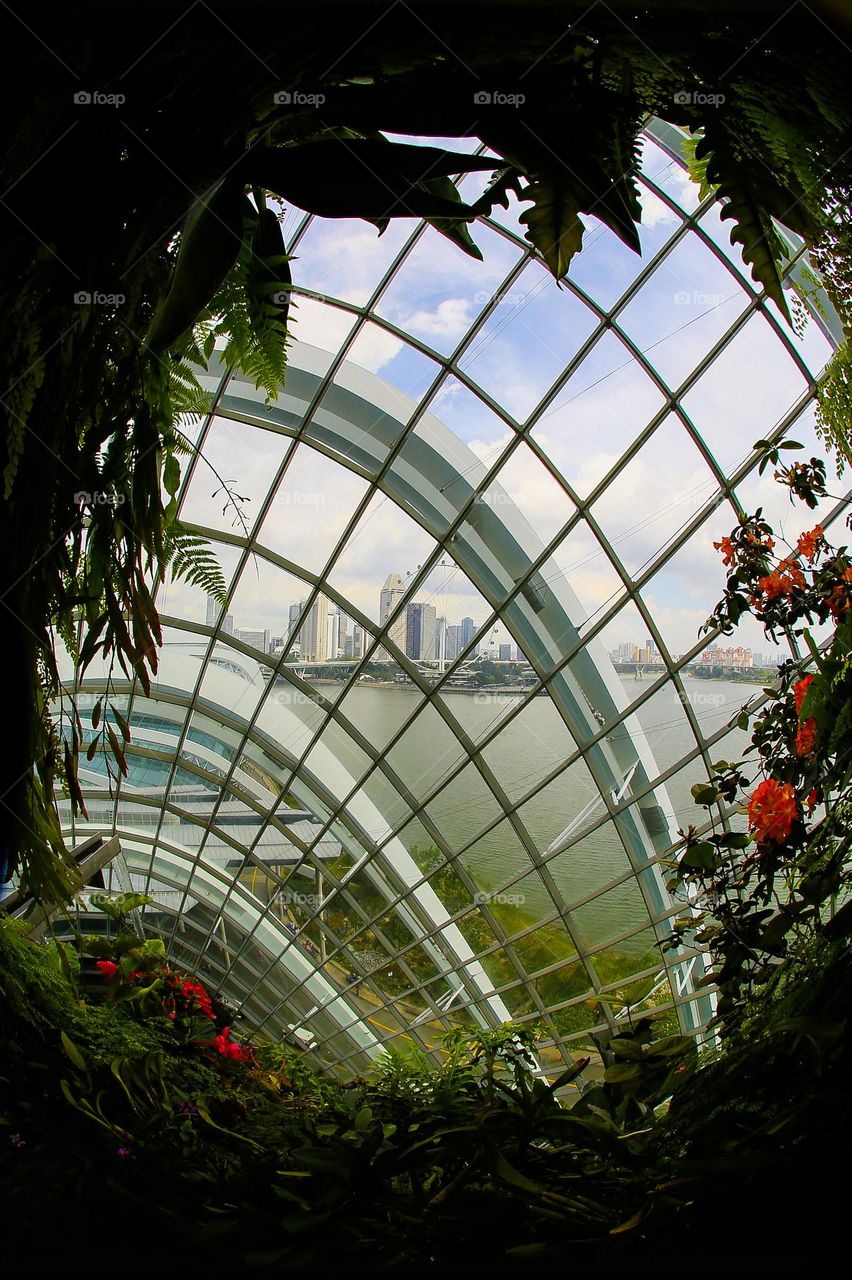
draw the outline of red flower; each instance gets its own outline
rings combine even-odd
[[[806,799],[806,803],[808,808],[809,813],[812,813],[818,803],[819,797],[816,787],[812,787]]]
[[[797,552],[811,563],[813,561],[818,551],[818,545],[824,534],[823,528],[818,524],[813,530],[804,532],[800,536],[797,542]]]
[[[216,1036],[214,1042],[218,1051],[223,1056],[238,1061],[248,1061],[251,1056],[251,1049],[230,1040],[230,1028],[226,1025],[220,1034]]]
[[[793,689],[797,714],[801,712],[804,699],[808,689],[814,678],[813,674],[808,674],[794,684]]]
[[[815,743],[816,733],[816,721],[812,716],[799,726],[796,736],[795,743],[797,755],[801,756],[808,755],[813,751]]]
[[[773,779],[767,779],[756,788],[748,804],[748,813],[749,825],[756,833],[758,844],[769,839],[782,844],[788,837],[794,821],[798,816],[798,809],[794,789],[790,783],[780,783]]]
[[[118,964],[110,960],[101,960],[97,962],[97,967],[108,981],[112,981],[118,969]]]
[[[735,561],[735,552],[732,541],[730,537],[723,537],[720,542],[713,542],[714,549],[721,551],[724,565],[733,565]]]

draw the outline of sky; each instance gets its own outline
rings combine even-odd
[[[629,575],[637,576],[717,490],[703,447],[727,473],[747,457],[753,442],[769,433],[806,391],[806,379],[762,314],[747,319],[722,354],[681,398],[699,437],[696,442],[667,404],[747,307],[747,296],[722,262],[690,231],[676,243],[618,316],[618,324],[660,375],[656,383],[613,331],[606,332],[581,359],[580,352],[598,324],[594,311],[534,261],[527,261],[509,285],[503,283],[524,254],[494,229],[480,222],[472,230],[485,261],[475,261],[431,228],[423,230],[372,306],[375,314],[447,358],[496,292],[500,303],[459,359],[458,367],[486,399],[399,336],[368,320],[346,357],[429,409],[489,468],[504,459],[498,480],[544,543],[555,537],[577,509],[542,458],[566,481],[589,514],[555,550],[553,573],[564,573],[592,623],[625,589],[593,526],[600,530]],[[311,572],[321,573],[367,491],[365,481],[308,447],[240,423],[216,420],[182,509],[182,517],[231,533],[254,527],[271,482],[286,460],[286,469],[257,535],[263,546]],[[359,307],[367,304],[419,225],[410,219],[394,221],[384,233],[360,221],[311,219],[295,244],[295,286]],[[375,493],[329,573],[329,582],[371,618],[378,619],[379,591],[389,571],[410,578],[436,549],[432,538],[388,498]],[[722,565],[712,546],[734,523],[733,509],[725,502],[640,592],[672,655],[690,650],[724,586]],[[592,216],[568,277],[600,306],[609,308],[680,228],[682,219],[655,194],[643,187],[642,257],[637,256]],[[298,577],[257,558],[245,566],[229,608],[238,627],[268,627],[273,636],[285,631],[289,605],[307,594]],[[453,624],[468,615],[483,623],[491,608],[447,557],[417,592]],[[301,296],[293,313],[293,338],[334,353],[352,332],[355,315],[327,302]],[[748,478],[739,491],[748,510],[760,503],[792,542],[818,516],[791,505],[768,471],[762,480]],[[687,213],[697,206],[697,191],[682,169],[648,141],[643,171]],[[644,644],[649,629],[634,605],[627,602],[603,634],[608,648],[626,640]],[[204,621],[204,599],[183,585],[172,584],[160,599],[163,612]],[[807,368],[816,376],[830,355],[829,345],[812,322],[801,337],[788,331]],[[715,207],[701,221],[712,241],[742,270],[742,259]],[[770,648],[755,623],[745,622],[730,642]],[[494,212],[504,227],[522,233],[517,200]],[[816,449],[810,408],[791,435]],[[461,182],[462,196],[474,199],[489,176],[476,174]],[[661,425],[628,461],[625,454],[657,414]],[[305,215],[289,209],[284,227],[289,246]],[[235,548],[216,544],[227,577],[237,565]],[[544,402],[526,439],[509,456],[508,446]],[[239,520],[219,482],[221,478],[241,496]],[[499,625],[493,639],[504,643],[510,635]],[[485,401],[498,405],[510,419],[508,423]]]

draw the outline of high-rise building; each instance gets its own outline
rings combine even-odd
[[[327,627],[327,655],[329,659],[336,659],[341,646],[340,640],[342,616],[338,609],[334,608],[328,612]]]
[[[447,657],[447,622],[445,616],[439,616],[436,621],[435,638],[435,658],[439,663],[443,664]]]
[[[459,650],[466,648],[476,633],[477,627],[473,620],[469,616],[462,619],[460,626],[460,643]]]
[[[512,661],[512,645],[509,643],[500,643],[498,650],[498,659],[501,661]]]
[[[406,628],[405,651],[409,657],[423,661],[435,661],[435,640],[437,621],[435,606],[422,602],[413,602],[405,609]]]
[[[379,620],[383,627],[393,610],[397,607],[405,592],[405,586],[402,577],[397,573],[389,573],[380,594],[380,607]],[[406,613],[404,609],[388,631],[388,639],[395,644],[400,650],[405,651],[406,639]],[[387,660],[389,656],[388,651],[383,648],[378,651],[376,656],[381,660]]]
[[[454,660],[458,655],[460,651],[461,629],[460,625],[453,624],[446,627],[446,657],[448,661]]]
[[[304,603],[303,600],[295,603],[290,604],[288,612],[288,622],[287,637],[292,636],[296,628],[299,616]]]
[[[355,623],[353,627],[352,640],[352,651],[351,656],[355,658],[360,658],[364,656],[366,650],[367,638],[367,633],[359,624]]]
[[[212,596],[208,596],[206,604],[206,625],[211,628],[219,626],[221,620],[220,630],[224,635],[234,635],[233,619],[231,615],[227,614],[223,617],[223,608]]]
[[[246,629],[240,628],[235,634],[242,642],[262,651],[264,653],[268,653],[270,646],[270,634],[269,629]]]
[[[326,597],[319,595],[315,600],[299,632],[301,659],[309,661],[318,662],[328,660],[329,605]]]

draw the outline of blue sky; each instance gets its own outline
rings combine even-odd
[[[585,502],[634,441],[747,306],[746,292],[695,234],[689,232],[668,254],[618,317],[618,324],[653,364],[665,385],[658,386],[614,333],[606,332],[554,395],[529,437]],[[594,313],[567,288],[559,288],[541,265],[528,260],[459,361],[459,368],[522,428],[597,326]],[[448,357],[523,255],[519,248],[483,223],[472,229],[485,261],[474,260],[429,227],[421,234],[375,305],[376,314]],[[714,492],[715,483],[703,453],[672,412],[589,510],[631,575],[638,572]],[[804,393],[807,381],[760,313],[747,321],[721,356],[682,399],[702,439],[725,471],[733,469]],[[317,573],[323,567],[364,491],[364,481],[300,444],[260,535],[264,545]],[[369,302],[382,276],[419,227],[415,220],[394,221],[383,235],[364,222],[314,219],[295,247],[294,283],[359,307]],[[642,593],[672,653],[689,649],[723,586],[722,568],[712,545],[733,523],[733,510],[724,504]],[[377,494],[331,572],[331,581],[370,616],[377,619],[379,591],[388,572],[412,573],[435,548],[431,538],[387,499]],[[647,188],[643,192],[642,258],[632,253],[603,225],[588,217],[583,249],[571,265],[570,278],[602,307],[610,307],[681,225],[677,214]],[[282,438],[239,424],[217,423],[205,451],[222,475],[246,498],[246,517],[252,521],[289,444]],[[501,459],[514,435],[512,428],[458,378],[447,376],[428,406],[489,467]],[[346,356],[417,401],[430,391],[441,373],[436,361],[369,321]],[[575,508],[526,441],[507,462],[499,479],[543,541],[555,536]],[[247,569],[235,590],[231,610],[238,625],[283,631],[289,604],[306,593],[296,577],[260,563]],[[617,574],[590,527],[582,523],[554,556],[591,617],[621,590]],[[294,338],[334,352],[352,331],[355,317],[338,307],[303,297],[295,309]],[[417,598],[429,598],[453,623],[466,614],[483,621],[490,609],[458,569],[435,571]],[[790,505],[768,475],[741,488],[748,509],[760,502],[792,540],[817,517]],[[698,194],[682,170],[650,141],[645,148],[645,173],[686,211],[695,208]],[[234,524],[208,472],[200,471],[185,506],[184,517],[227,530]],[[813,322],[795,343],[808,369],[817,374],[831,352]],[[171,586],[162,602],[166,612],[203,620],[204,601],[192,590]],[[606,630],[605,641],[644,640],[647,629],[632,605]],[[742,257],[714,208],[702,220],[711,238],[741,270]],[[757,626],[746,622],[737,638],[758,649],[767,647]],[[518,231],[521,205],[494,211],[504,226]],[[793,436],[816,448],[810,410]],[[289,244],[304,215],[290,209],[284,225]],[[488,176],[472,175],[461,186],[472,199]],[[237,561],[232,548],[221,549],[226,573]]]

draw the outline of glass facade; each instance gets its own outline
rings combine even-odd
[[[700,1037],[713,1008],[697,950],[658,947],[688,905],[669,898],[666,865],[685,825],[702,821],[689,793],[715,759],[734,759],[747,738],[735,725],[743,705],[764,697],[754,671],[780,660],[751,622],[727,638],[699,632],[725,583],[712,543],[759,503],[792,544],[804,525],[768,473],[759,479],[753,441],[788,435],[812,447],[815,382],[838,336],[830,308],[800,313],[795,332],[755,287],[712,197],[699,204],[671,126],[651,123],[645,141],[641,259],[592,218],[567,280],[557,286],[521,237],[515,203],[473,228],[483,261],[472,260],[425,223],[394,222],[380,238],[366,223],[324,221],[289,209],[284,226],[296,285],[287,383],[274,403],[214,357],[208,379],[215,411],[187,427],[202,455],[185,463],[179,518],[211,539],[230,588],[226,615],[185,583],[167,582],[157,597],[166,637],[151,695],[112,674],[112,701],[132,726],[127,778],[114,778],[103,755],[81,765],[89,821],[75,820],[61,803],[71,841],[102,829],[119,834],[128,883],[151,894],[144,926],[263,1033],[294,1037],[341,1075],[361,1070],[385,1043],[404,1041],[438,1053],[441,1031],[461,1023],[535,1022],[542,1070],[551,1074],[581,1053],[590,1033],[641,1011]],[[94,662],[78,685],[69,660],[66,679],[84,709],[105,691],[108,673]],[[790,237],[789,281],[802,270],[801,251]],[[472,199],[486,178],[470,174],[459,186]],[[831,524],[831,504],[807,518]]]

